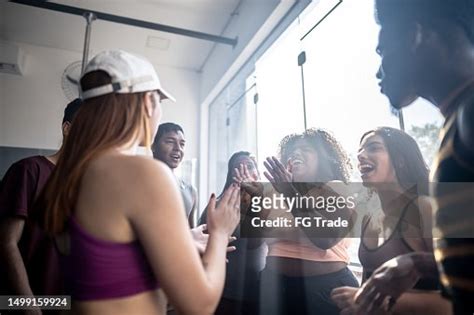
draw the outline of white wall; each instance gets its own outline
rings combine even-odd
[[[0,146],[6,146],[51,149],[57,149],[61,140],[60,129],[63,108],[68,103],[61,90],[61,74],[67,64],[81,58],[78,53],[35,46],[25,44],[13,43],[21,47],[27,56],[24,75],[0,74],[0,84],[4,89],[4,94],[0,100],[0,108],[2,108],[2,123],[0,127]]]
[[[238,35],[238,44],[234,47],[227,45],[217,45],[208,59],[202,70],[201,97],[201,102],[205,99],[226,72],[230,66],[236,59],[255,35],[257,30],[259,29],[263,21],[267,19],[280,2],[280,0],[257,1],[253,0],[243,0],[239,9],[239,14],[233,18],[223,36],[234,38]]]
[[[196,72],[185,69],[174,68],[158,65],[156,68],[162,84],[176,99],[176,103],[169,101],[165,101],[162,105],[163,113],[162,122],[173,122],[182,126],[186,136],[186,150],[184,158],[186,160],[198,158],[199,144],[199,90],[200,74]]]
[[[24,76],[5,74],[0,74],[0,146],[22,147],[48,149],[58,149],[61,139],[61,131],[60,126],[64,107],[68,102],[61,89],[61,76],[66,66],[72,62],[82,59],[82,55],[77,52],[32,45],[24,43],[14,43],[22,48],[27,55],[27,60]],[[185,130],[188,142],[186,159],[196,158],[198,154],[198,122],[199,74],[188,70],[161,66],[156,66],[163,85],[176,97],[178,103],[163,102],[163,116],[162,121],[172,121],[181,124]]]

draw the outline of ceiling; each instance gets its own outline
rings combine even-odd
[[[255,4],[255,10],[259,10],[259,3],[269,0],[115,0],[60,0],[51,2],[107,13],[211,34],[216,35],[222,34],[234,15],[238,14],[241,3],[246,1]],[[111,48],[119,48],[139,52],[149,57],[153,56],[154,61],[159,64],[199,71],[204,65],[214,46],[213,42],[183,36],[179,35],[106,21],[97,20],[92,23],[92,29],[90,47],[92,53]],[[9,41],[19,42],[73,51],[81,53],[83,49],[86,22],[84,17],[0,0],[1,17],[0,22],[0,38]],[[235,38],[240,34],[225,34],[225,37]]]

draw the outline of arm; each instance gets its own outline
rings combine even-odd
[[[420,278],[439,278],[439,274],[435,258],[433,253],[425,252],[420,252],[416,253],[408,254],[412,260],[416,270]]]
[[[17,295],[34,296],[30,286],[27,273],[18,245],[23,232],[25,221],[23,217],[6,217],[0,223],[0,265],[7,275],[6,279],[8,282],[7,286],[10,291],[2,293],[10,295]],[[41,315],[42,313],[40,309],[35,308],[30,310],[25,311],[25,314],[37,315]]]
[[[438,272],[433,253],[423,252],[416,252],[408,254],[402,255],[392,259],[380,266],[363,285],[356,295],[355,301],[363,312],[371,309],[376,304],[387,297],[391,297],[396,300],[404,293],[413,288],[413,287],[420,278],[434,278],[438,277]]]
[[[3,294],[16,295],[33,295],[25,265],[18,246],[24,230],[25,225],[25,221],[28,216],[28,211],[34,198],[38,181],[38,177],[32,169],[31,164],[29,159],[24,159],[14,164],[10,167],[2,180],[2,186],[0,192],[0,268],[4,270],[6,285],[9,291]],[[24,312],[27,314],[42,314],[38,308]]]
[[[433,252],[433,239],[432,235],[433,217],[430,199],[425,196],[419,196],[417,199],[411,212],[406,215],[407,225],[401,232],[403,239],[415,252]]]
[[[179,312],[187,314],[194,314],[213,313],[224,285],[226,249],[229,237],[238,222],[238,189],[233,188],[227,191],[219,203],[218,209],[215,209],[215,198],[212,198],[209,206],[207,223],[209,232],[209,242],[201,261],[194,245],[184,213],[182,201],[171,173],[167,167],[160,163],[149,161],[153,163],[142,164],[142,184],[140,188],[136,190],[135,202],[129,215],[131,223],[144,249],[154,271],[170,301]]]
[[[197,207],[198,203],[197,196],[197,190],[192,186],[191,185],[192,203],[192,207],[189,216],[188,221],[189,225],[191,228],[195,228],[196,226],[196,222],[199,221],[197,217]]]
[[[431,200],[429,197],[423,196],[418,197],[418,207],[420,211],[421,225],[421,230],[422,240],[427,252],[433,252],[433,223],[434,219],[433,214]]]
[[[299,228],[313,244],[322,249],[329,249],[335,245],[348,234],[354,223],[354,216],[355,212],[347,207],[339,208],[335,212],[323,211],[326,209],[319,209],[313,208],[309,202],[302,202],[291,207],[291,214],[296,218],[308,218],[313,221],[316,217],[322,220],[334,220],[340,217],[343,220],[347,220],[349,224],[347,228],[336,227],[332,228],[328,227],[302,227]],[[327,201],[327,197],[334,198],[340,197],[343,193],[337,193],[328,183],[319,188],[312,189],[307,193],[301,193],[295,186],[291,172],[285,168],[281,162],[275,157],[267,158],[264,164],[268,172],[264,172],[264,174],[278,192],[282,193],[285,197],[289,197],[293,199],[302,197],[302,196],[316,199],[323,196]],[[338,185],[343,185],[343,182],[337,182]]]
[[[299,242],[303,237],[307,239],[316,246],[325,250],[331,248],[343,239],[354,225],[355,217],[355,211],[346,207],[340,207],[334,212],[328,212],[324,209],[320,209],[312,208],[311,201],[307,207],[304,201],[297,205],[293,204],[290,211],[290,204],[286,203],[286,208],[283,210],[264,209],[260,202],[261,211],[250,216],[247,211],[245,217],[249,222],[253,216],[257,216],[263,219],[273,220],[278,218],[288,220],[292,222],[291,226],[279,227],[267,227],[258,229],[262,238],[275,238]],[[284,197],[295,200],[299,198],[305,198],[317,200],[318,197],[331,198],[342,197],[328,187],[321,190],[312,190],[305,194],[301,194],[297,191],[286,190]],[[348,228],[323,226],[320,222],[316,227],[316,219],[334,221],[339,218],[348,222]],[[297,225],[295,218],[301,218],[300,222],[305,222],[309,219],[311,223],[309,227],[299,224]],[[269,194],[265,197],[270,197],[274,194]],[[281,194],[276,192],[278,196]]]
[[[408,292],[401,295],[391,310],[387,310],[388,305],[386,300],[380,305],[375,307],[369,312],[365,309],[363,314],[380,315],[401,315],[408,314],[431,315],[446,315],[451,314],[452,307],[449,301],[443,298],[440,293],[436,291],[426,292],[418,291],[420,292]],[[340,314],[360,314],[361,311],[354,300],[358,290],[358,288],[348,287],[340,287],[333,290],[331,294],[331,297],[338,307],[342,310]]]
[[[436,291],[428,292],[423,292],[408,292],[401,295],[392,309],[393,315],[415,314],[424,315],[447,315],[452,314],[452,307],[450,302],[446,299],[442,297],[440,293]]]
[[[12,291],[7,293],[14,295],[33,295],[32,291],[30,287],[27,274],[21,254],[18,246],[24,227],[24,219],[20,217],[9,217],[2,220],[0,224],[0,255],[1,265],[5,268],[7,279],[9,283],[8,286]]]
[[[329,220],[333,221],[339,219],[348,221],[348,227],[317,227],[301,228],[311,242],[318,247],[322,249],[329,249],[338,243],[347,235],[354,225],[355,219],[355,211],[346,205],[343,207],[338,207],[334,212],[330,211],[327,211],[327,208],[321,210],[309,208],[305,208],[303,204],[303,207],[293,207],[291,213],[296,217],[308,217],[312,219],[318,217],[322,220]],[[324,197],[325,200],[329,200],[342,197],[345,193],[339,193],[330,185],[333,184],[339,186],[346,185],[341,182],[323,184],[323,187],[310,190],[306,195],[308,197],[319,198]]]

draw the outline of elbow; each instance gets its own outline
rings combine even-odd
[[[215,310],[216,310],[219,298],[217,296],[213,296],[209,295],[210,296],[205,296],[197,297],[194,301],[194,303],[190,303],[183,307],[177,307],[175,306],[178,311],[178,314],[195,315],[209,315],[214,314]]]
[[[209,315],[214,314],[215,310],[216,310],[219,299],[217,297],[215,298],[208,297],[207,299],[203,299],[200,304],[196,306],[192,312],[188,313],[190,314],[197,315]]]
[[[191,307],[184,309],[177,309],[177,313],[179,314],[188,315],[209,315],[214,314],[216,307],[216,305],[212,306],[212,307],[204,305],[197,307]]]
[[[15,249],[18,249],[18,242],[10,238],[1,238],[0,236],[0,251],[3,255],[3,253],[10,252]]]

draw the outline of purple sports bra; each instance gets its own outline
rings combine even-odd
[[[143,292],[158,289],[158,283],[138,240],[128,243],[116,243],[98,239],[86,232],[72,216],[69,221],[70,253],[65,260],[67,285],[69,292],[74,300],[95,300],[125,297]]]

